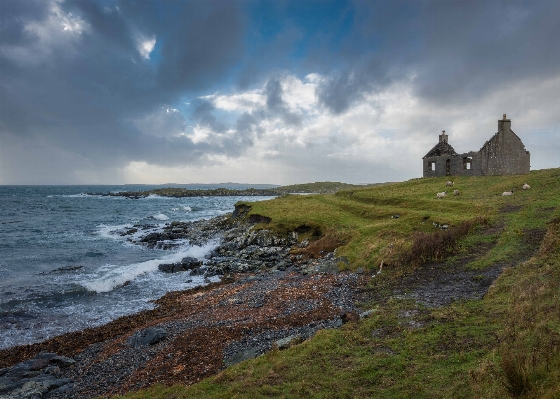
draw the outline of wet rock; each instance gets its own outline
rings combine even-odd
[[[30,366],[29,370],[32,371],[40,370],[44,368],[49,365],[49,361],[48,359],[40,358],[38,360],[37,358],[31,366]]]
[[[74,360],[64,356],[59,356],[55,353],[40,353],[35,358],[17,364],[10,368],[3,369],[0,378],[0,398],[5,399],[36,399],[47,398],[50,391],[66,385],[72,382],[72,379],[62,378],[57,378],[53,375],[40,370],[52,368],[60,369],[58,366],[49,366],[49,364],[55,363],[67,365],[74,364]]]
[[[60,367],[53,365],[47,367],[42,371],[47,374],[56,375],[60,373],[61,371]]]
[[[192,270],[191,271],[191,275],[194,276],[199,276],[204,275],[205,272],[207,268],[203,266],[196,268]]]
[[[159,342],[165,338],[168,334],[166,331],[160,328],[151,327],[146,329],[139,331],[131,336],[127,341],[127,345],[137,348],[143,346],[153,345]]]
[[[75,365],[75,360],[65,356],[57,356],[50,359],[50,362],[57,365],[62,368],[71,367],[74,363]]]
[[[238,204],[240,205],[235,205],[235,209],[231,216],[234,218],[240,218],[245,216],[251,209],[251,207],[247,205],[243,204]]]
[[[181,262],[170,264],[162,264],[158,265],[158,269],[163,272],[168,273],[175,273],[177,272],[191,270],[203,264],[196,258],[190,257],[186,257],[181,260]]]
[[[228,367],[241,362],[245,360],[254,358],[258,356],[258,348],[254,347],[252,347],[236,353],[224,359],[224,364]]]
[[[83,269],[84,266],[78,265],[73,265],[69,266],[66,266],[55,269],[50,272],[51,273],[59,273],[75,271]]]

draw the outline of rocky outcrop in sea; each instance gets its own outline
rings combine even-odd
[[[306,259],[303,255],[294,254],[294,249],[304,249],[308,244],[307,240],[300,241],[298,233],[294,231],[282,237],[273,234],[270,230],[253,228],[256,223],[266,222],[266,217],[252,214],[249,218],[245,217],[249,209],[244,205],[238,205],[232,215],[226,215],[206,220],[187,222],[170,222],[159,232],[150,232],[133,239],[128,239],[133,243],[153,248],[172,249],[187,242],[191,245],[202,246],[215,241],[218,246],[200,263],[192,258],[185,258],[179,263],[159,265],[161,271],[170,273],[188,271],[193,275],[203,275],[207,277],[226,275],[232,273],[258,272],[266,270],[297,270],[306,274],[318,272],[338,272],[338,262],[348,262],[344,257],[336,257],[335,253],[325,253],[321,259]],[[152,226],[135,225],[122,231],[120,235],[129,236],[143,230],[149,230]]]

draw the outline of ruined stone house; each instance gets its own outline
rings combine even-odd
[[[428,177],[461,175],[466,176],[475,176],[521,174],[528,174],[530,170],[530,153],[526,149],[520,138],[511,130],[511,120],[506,118],[504,113],[503,119],[498,121],[498,132],[481,147],[480,151],[458,154],[448,142],[448,135],[443,131],[439,137],[439,141],[423,158],[423,176]]]

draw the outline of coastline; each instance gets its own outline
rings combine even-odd
[[[184,291],[171,292],[156,300],[154,309],[122,317],[102,326],[69,333],[38,343],[0,350],[0,378],[11,379],[12,386],[0,387],[2,398],[18,397],[30,383],[40,386],[33,392],[43,398],[84,398],[121,393],[159,383],[168,385],[176,383],[191,384],[203,378],[217,373],[229,365],[260,355],[274,348],[284,347],[311,337],[321,329],[342,326],[344,313],[357,316],[354,301],[354,292],[359,283],[360,275],[353,273],[337,273],[336,263],[344,260],[330,253],[319,259],[309,259],[290,253],[290,249],[305,246],[294,232],[286,237],[276,237],[266,230],[253,231],[252,226],[262,220],[244,220],[247,210],[240,206],[233,214],[195,222],[172,222],[160,233],[144,235],[136,244],[171,249],[176,241],[185,240],[198,245],[213,240],[220,240],[219,246],[204,260],[204,264],[191,267],[189,272],[176,272],[176,278],[186,278],[190,275],[222,276],[222,281]],[[46,367],[36,370],[29,370],[45,352],[67,357],[76,361],[70,367]],[[161,335],[159,341],[135,345],[136,340],[155,331]],[[125,237],[131,229],[121,232]],[[12,370],[23,370],[19,375]],[[166,265],[160,265],[163,272]]]
[[[506,265],[497,263],[483,272],[467,268],[471,260],[491,250],[492,245],[467,251],[452,263],[434,262],[410,271],[380,290],[373,289],[369,282],[379,272],[366,273],[362,270],[339,272],[337,265],[346,260],[332,252],[316,257],[302,255],[313,246],[293,232],[284,237],[277,237],[267,230],[253,230],[254,223],[267,226],[262,216],[247,217],[250,207],[240,204],[232,214],[195,222],[170,222],[162,232],[143,235],[135,244],[171,249],[174,242],[188,240],[199,245],[218,238],[221,242],[200,265],[187,258],[176,264],[161,265],[160,270],[185,270],[174,273],[175,277],[185,279],[194,273],[206,276],[222,275],[221,281],[183,291],[170,292],[154,302],[156,308],[120,318],[102,326],[69,333],[38,343],[0,350],[0,395],[1,399],[30,398],[88,398],[126,393],[160,383],[166,385],[180,384],[190,385],[220,372],[229,366],[274,350],[281,350],[310,338],[323,329],[340,327],[346,322],[353,322],[368,316],[373,310],[358,313],[359,304],[375,302],[382,306],[392,298],[411,299],[429,308],[444,307],[457,300],[482,298]],[[401,312],[406,322],[395,327],[412,330],[425,327],[424,313],[411,304],[411,309]],[[44,356],[62,359],[64,366],[44,361]],[[523,259],[529,259],[536,248],[532,246],[520,255]],[[493,234],[495,228],[487,227],[480,234]],[[536,242],[542,240],[543,230],[533,237]],[[390,330],[381,329],[376,334],[390,334]],[[129,227],[121,231],[126,237]]]

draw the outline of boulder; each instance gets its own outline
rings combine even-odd
[[[65,356],[57,356],[50,359],[50,363],[56,364],[58,366],[62,368],[66,368],[72,366],[75,362],[75,360]]]
[[[146,346],[153,345],[159,342],[165,338],[168,334],[165,330],[155,327],[151,327],[146,329],[139,331],[134,334],[127,340],[127,344],[132,347],[137,348],[142,346]]]
[[[252,347],[236,353],[224,359],[224,364],[229,367],[230,366],[241,362],[245,360],[250,359],[257,357],[258,353],[258,347]]]
[[[31,371],[35,371],[40,370],[44,368],[49,364],[49,360],[48,359],[41,358],[37,359],[36,359],[33,364],[32,363],[29,369]]]
[[[41,352],[34,357],[34,359],[44,359],[49,360],[57,356],[59,356],[55,353],[45,352]]]
[[[191,257],[186,257],[181,260],[181,262],[169,264],[162,264],[158,265],[158,269],[163,272],[168,273],[175,273],[177,272],[191,270],[203,264],[202,262],[195,258]]]
[[[275,345],[279,350],[283,350],[289,348],[302,342],[303,342],[303,337],[302,339],[301,335],[297,334],[297,335],[288,336],[288,337],[275,341]]]

